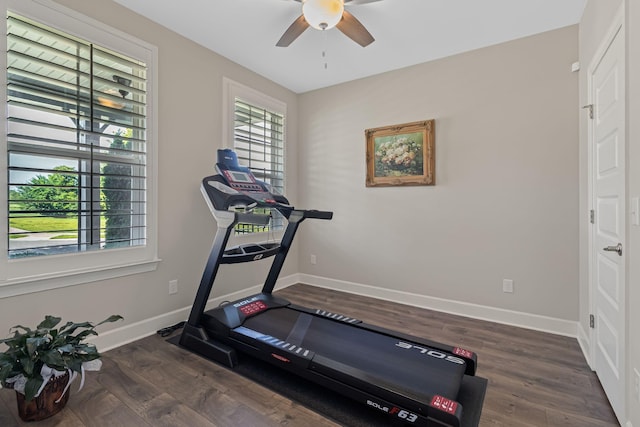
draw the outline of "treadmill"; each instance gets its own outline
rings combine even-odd
[[[238,364],[238,352],[263,360],[377,410],[391,422],[416,426],[444,425],[458,427],[463,425],[464,408],[458,399],[464,378],[475,375],[477,358],[473,352],[368,324],[350,316],[319,309],[299,306],[271,294],[299,225],[306,219],[330,220],[333,212],[295,209],[283,195],[274,194],[269,185],[256,179],[249,169],[239,165],[234,151],[218,150],[217,174],[202,179],[201,190],[218,226],[215,238],[192,309],[179,339],[180,345],[209,359],[233,368]],[[274,256],[273,260],[261,293],[205,310],[220,265],[257,261]],[[228,239],[237,224],[267,225],[271,216],[254,212],[260,208],[276,209],[289,222],[280,243],[253,243],[227,248]],[[484,392],[484,388],[477,397],[481,409]]]

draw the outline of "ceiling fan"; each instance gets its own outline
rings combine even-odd
[[[279,47],[287,47],[295,40],[310,26],[319,30],[325,30],[336,27],[344,34],[363,47],[365,47],[375,40],[366,28],[350,13],[344,9],[344,5],[350,5],[370,3],[376,2],[381,0],[293,0],[302,3],[302,15],[295,20],[284,33],[280,39],[275,45]]]

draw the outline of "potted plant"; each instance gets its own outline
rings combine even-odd
[[[98,335],[94,328],[104,323],[113,322],[123,318],[118,315],[113,315],[95,325],[88,322],[78,323],[68,322],[58,328],[62,318],[49,315],[34,329],[19,325],[13,326],[13,336],[0,340],[0,344],[4,344],[8,347],[0,356],[0,383],[2,387],[15,389],[17,397],[19,416],[26,421],[33,421],[43,419],[53,415],[63,408],[68,399],[67,389],[78,374],[84,375],[84,370],[99,370],[101,366],[100,355],[94,344],[84,342],[89,336]],[[81,383],[81,388],[84,380],[83,376]]]

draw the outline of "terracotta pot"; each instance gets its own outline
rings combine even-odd
[[[57,377],[51,377],[39,396],[26,403],[24,394],[16,392],[18,408],[18,413],[21,419],[25,421],[38,421],[53,416],[63,409],[67,402],[69,397],[69,389],[59,402],[55,403],[61,396],[69,380],[69,374],[68,373]]]

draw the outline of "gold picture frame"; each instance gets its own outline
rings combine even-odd
[[[435,185],[435,119],[423,121],[382,127],[365,130],[366,142],[366,160],[367,164],[366,187],[383,186]]]

